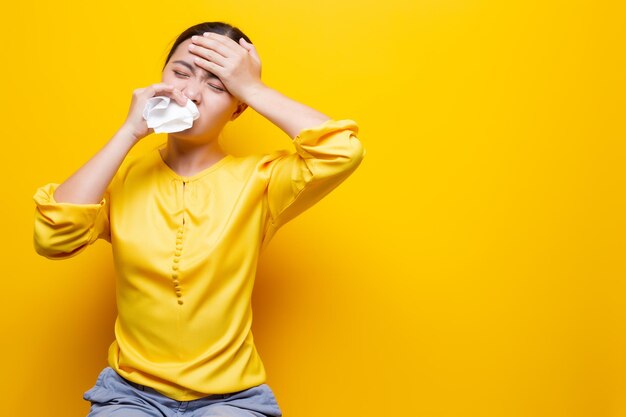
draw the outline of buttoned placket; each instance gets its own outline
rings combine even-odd
[[[183,248],[185,225],[185,204],[187,183],[190,181],[186,178],[181,178],[182,186],[181,198],[182,204],[182,214],[178,230],[176,236],[176,243],[174,255],[172,262],[172,278],[173,288],[179,305],[183,305],[184,301],[182,295],[182,288],[180,284],[181,277],[180,274],[180,261]],[[178,180],[174,180],[176,188],[178,189]]]

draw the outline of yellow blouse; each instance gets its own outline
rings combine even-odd
[[[37,253],[51,259],[62,259],[75,256],[99,238],[110,241],[116,272],[116,298],[118,314],[115,324],[115,340],[109,348],[108,363],[124,378],[150,387],[175,400],[188,401],[212,394],[240,391],[265,382],[266,372],[253,342],[251,298],[259,253],[281,226],[314,204],[345,180],[361,163],[366,151],[357,137],[358,127],[355,121],[330,119],[315,127],[303,129],[293,141],[296,152],[281,150],[269,154],[238,157],[229,155],[194,176],[180,176],[164,163],[158,148],[122,164],[98,205],[55,202],[53,193],[59,184],[51,183],[38,188],[33,197],[35,203],[34,246]]]

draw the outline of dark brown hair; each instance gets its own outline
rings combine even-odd
[[[204,22],[190,27],[181,33],[175,41],[165,61],[163,68],[164,69],[174,52],[181,43],[195,35],[202,36],[204,32],[214,32],[229,37],[239,44],[240,38],[244,38],[245,42],[252,43],[248,37],[238,28],[224,22]]]

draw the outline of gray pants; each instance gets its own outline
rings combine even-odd
[[[110,367],[106,367],[99,375],[95,386],[85,392],[83,398],[91,403],[91,408],[87,417],[219,417],[282,417],[282,412],[270,387],[265,383],[245,390],[226,394],[216,394],[190,401],[178,401],[165,396],[153,389],[127,380],[122,377]]]

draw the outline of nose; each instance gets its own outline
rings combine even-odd
[[[201,95],[199,86],[195,85],[194,80],[190,80],[182,86],[181,90],[182,94],[192,101],[197,105],[201,104],[200,103],[200,99]]]

